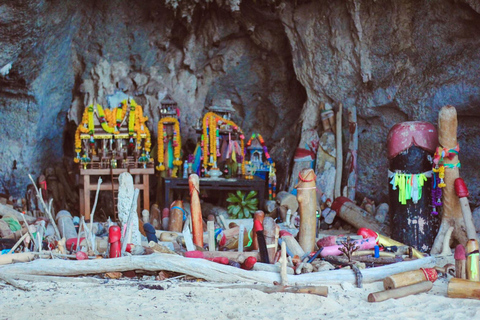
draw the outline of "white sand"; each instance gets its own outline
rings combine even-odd
[[[33,290],[27,292],[5,285],[0,292],[0,319],[165,319],[337,319],[480,319],[480,300],[452,299],[446,297],[448,279],[438,279],[430,292],[395,300],[389,300],[378,303],[367,303],[368,293],[383,290],[382,282],[364,285],[364,289],[355,288],[350,283],[343,286],[329,286],[329,296],[325,297],[306,294],[295,294],[283,293],[267,294],[253,289],[220,289],[211,287],[220,285],[212,283],[188,282],[176,280],[168,281],[108,280],[97,280],[93,283],[80,283],[74,278],[61,282],[19,281]],[[166,290],[139,289],[141,283],[160,285]]]

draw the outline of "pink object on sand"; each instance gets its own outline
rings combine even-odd
[[[376,239],[372,237],[369,238],[360,240],[353,241],[359,248],[358,250],[366,250],[373,249],[376,244]],[[321,256],[324,257],[330,255],[337,256],[343,254],[339,249],[343,247],[343,245],[336,245],[332,246],[324,247],[321,253]]]

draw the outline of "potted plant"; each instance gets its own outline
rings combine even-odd
[[[233,219],[237,219],[250,218],[254,212],[258,210],[258,199],[256,198],[257,192],[252,190],[247,194],[241,191],[236,191],[236,193],[229,193],[226,200],[229,204],[227,208],[227,212]]]

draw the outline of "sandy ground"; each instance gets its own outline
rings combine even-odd
[[[448,279],[438,279],[430,292],[404,298],[376,303],[367,302],[368,293],[383,290],[382,282],[367,284],[362,288],[356,288],[350,284],[346,284],[329,286],[328,298],[313,295],[283,293],[267,294],[253,289],[223,289],[213,288],[224,284],[189,281],[183,281],[179,279],[159,281],[145,280],[105,280],[91,278],[70,278],[66,281],[53,282],[29,281],[19,281],[32,291],[23,291],[8,285],[0,287],[0,319],[165,319],[338,319],[480,319],[480,300],[452,299],[446,297]],[[144,288],[153,285],[156,289]]]

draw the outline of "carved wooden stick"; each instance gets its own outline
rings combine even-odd
[[[203,232],[202,215],[199,194],[199,177],[195,174],[191,174],[188,179],[191,198],[191,208],[192,226],[193,240],[194,244],[200,247],[203,247]]]
[[[423,268],[418,270],[404,272],[400,273],[390,276],[386,277],[383,281],[385,290],[393,289],[425,281],[431,281],[432,283],[437,280],[438,276],[437,271],[433,268]]]
[[[263,226],[263,221],[265,216],[264,212],[260,210],[259,210],[254,213],[254,221],[258,220]],[[253,250],[259,250],[259,246],[257,238],[257,234],[256,234],[255,230],[251,233],[253,234],[252,241],[252,246]]]
[[[177,232],[182,232],[183,228],[182,229],[183,223],[184,211],[183,206],[183,202],[179,200],[177,200],[172,203],[170,210],[169,226],[167,230]]]
[[[339,105],[339,110],[336,116],[336,150],[337,154],[336,161],[336,172],[335,187],[334,194],[335,198],[341,196],[341,186],[342,176],[343,162],[342,139],[342,112],[343,106],[341,102]]]
[[[466,269],[467,279],[474,281],[480,281],[479,250],[479,245],[477,240],[473,239],[468,241],[466,247],[466,254],[467,258]]]
[[[215,238],[214,221],[207,221],[208,239],[209,251],[215,251],[216,249],[215,242]]]
[[[424,281],[422,282],[394,289],[382,291],[369,294],[368,299],[369,302],[379,302],[387,300],[392,298],[396,299],[404,297],[409,295],[416,294],[424,292],[428,292],[433,286],[433,283],[429,281]]]
[[[465,280],[465,279],[452,278],[448,285],[447,293],[448,297],[453,298],[458,298],[475,299],[480,300],[480,282],[476,281]]]
[[[356,110],[356,106],[352,106],[348,109],[349,135],[349,141],[348,152],[346,160],[346,169],[348,173],[346,185],[344,191],[343,196],[347,197],[352,200],[355,200],[356,189],[357,175],[357,161],[358,139],[357,117]]]
[[[468,240],[465,230],[466,228],[459,200],[455,193],[454,186],[454,181],[459,177],[458,158],[454,153],[451,157],[444,157],[445,171],[444,181],[446,185],[443,189],[443,210],[442,219],[439,231],[432,247],[431,254],[437,254],[441,251],[445,236],[450,226],[454,226],[453,237],[460,243],[466,243]],[[438,120],[438,138],[440,147],[448,150],[457,148],[457,113],[455,107],[448,105],[440,109]],[[449,166],[453,166],[451,169]]]
[[[300,222],[299,239],[299,243],[303,250],[307,253],[314,251],[315,244],[316,224],[316,212],[317,206],[315,172],[311,169],[303,169],[299,175],[299,182],[297,186],[297,199],[299,203]]]
[[[462,178],[457,178],[454,183],[456,193],[459,198],[461,208],[466,228],[467,237],[470,239],[474,239],[478,240],[476,231],[471,211],[468,200],[469,193],[466,184]]]
[[[275,263],[274,259],[277,250],[276,237],[276,224],[272,217],[265,217],[263,223],[264,235],[270,264],[271,263]]]
[[[459,243],[455,249],[454,257],[455,261],[455,277],[457,278],[466,279],[466,260],[465,249],[463,245]]]
[[[287,266],[286,244],[286,243],[284,240],[281,245],[281,285],[284,286],[288,285]]]

